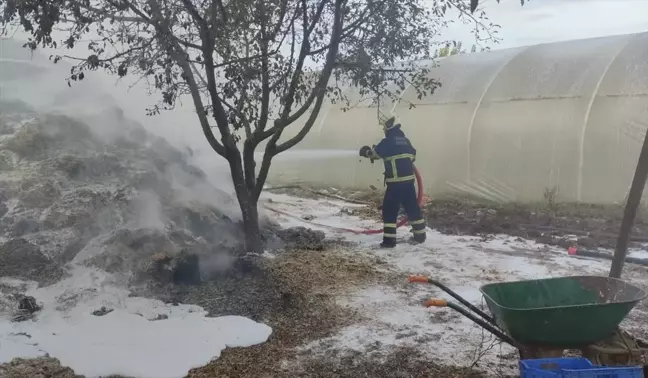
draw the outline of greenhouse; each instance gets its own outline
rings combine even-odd
[[[602,203],[622,202],[627,195],[648,123],[648,32],[583,40],[578,40],[454,56],[441,60],[431,73],[444,85],[431,96],[418,101],[413,90],[406,90],[400,102],[381,107],[381,111],[399,116],[405,132],[418,151],[416,164],[423,176],[426,192],[432,197],[453,193],[472,195],[496,201],[538,201],[551,192],[557,200]],[[299,146],[302,151],[288,152],[273,165],[271,179],[275,182],[301,182],[317,185],[324,184],[344,188],[382,187],[382,165],[358,158],[356,152],[362,145],[378,143],[382,132],[377,123],[377,107],[357,106],[346,112],[338,105],[328,104],[322,110],[311,133]],[[415,108],[409,109],[408,102],[416,104]]]

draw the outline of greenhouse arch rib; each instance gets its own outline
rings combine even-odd
[[[584,167],[584,151],[585,137],[590,116],[593,105],[598,95],[599,89],[609,70],[621,53],[629,46],[631,41],[638,36],[633,36],[635,37],[628,38],[625,42],[619,49],[616,54],[614,54],[602,72],[589,100],[583,120],[583,124],[581,130],[579,149],[578,175],[577,184],[577,202],[581,202],[582,198],[583,169]]]
[[[513,55],[505,62],[502,65],[499,69],[495,71],[485,87],[476,104],[472,114],[468,129],[467,144],[467,165],[466,178],[467,182],[471,182],[471,148],[472,134],[474,123],[482,102],[491,86],[495,80],[503,70],[523,52],[527,51],[531,46],[527,46],[522,48],[514,55]]]

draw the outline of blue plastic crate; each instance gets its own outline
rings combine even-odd
[[[594,365],[587,358],[549,358],[547,359],[521,360],[519,365],[520,369],[521,378],[644,378],[642,367],[602,367]]]
[[[644,378],[643,369],[642,367],[605,367],[595,366],[591,369],[575,370],[564,369],[562,374],[562,378]]]
[[[575,370],[580,369],[592,369],[593,365],[587,358],[547,358],[545,359],[539,359],[521,360],[519,363],[521,378],[563,378],[562,370],[567,369]]]

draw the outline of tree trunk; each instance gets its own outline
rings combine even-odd
[[[636,216],[641,200],[643,192],[648,175],[648,134],[647,132],[639,158],[633,180],[628,194],[628,198],[625,207],[619,234],[609,276],[615,278],[620,278],[625,260],[627,255],[627,250],[630,237]]]
[[[243,216],[246,241],[246,252],[263,253],[263,242],[259,223],[258,204],[258,196],[255,195],[256,191],[256,170],[255,172],[256,163],[254,157],[254,151],[257,144],[249,136],[244,145],[243,154],[243,177],[245,184],[244,194],[245,200],[239,200]]]
[[[261,254],[264,252],[263,247],[263,242],[259,222],[258,205],[258,201],[248,196],[247,201],[239,201],[243,217],[243,223],[245,235],[245,248],[247,253],[254,253]]]
[[[258,199],[254,195],[253,191],[249,190],[245,177],[242,163],[238,151],[232,153],[228,159],[232,179],[243,220],[243,224],[245,236],[245,253],[263,253],[263,243],[260,230],[258,210]]]

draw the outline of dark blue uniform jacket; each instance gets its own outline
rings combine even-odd
[[[387,183],[411,181],[415,179],[413,165],[416,155],[416,150],[405,136],[400,128],[395,128],[387,131],[385,138],[380,141],[378,145],[374,146],[372,152],[374,156],[383,160],[385,169],[385,182]]]

